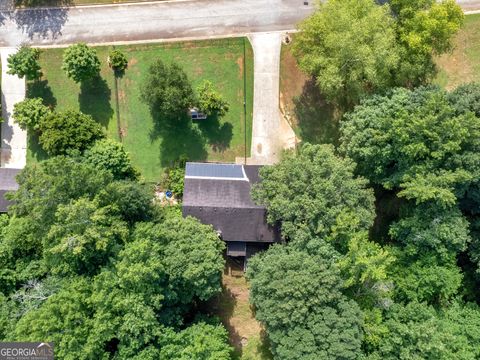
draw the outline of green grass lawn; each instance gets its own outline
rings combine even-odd
[[[474,81],[480,82],[480,14],[466,15],[464,26],[457,35],[454,40],[454,47],[453,51],[438,58],[437,61],[440,71],[435,82],[445,88],[451,89],[463,83]]]
[[[126,149],[130,154],[134,165],[138,167],[147,181],[152,182],[158,181],[164,169],[180,157],[185,156],[191,160],[225,161],[233,162],[236,156],[243,156],[246,150],[248,155],[250,151],[253,99],[253,52],[247,39],[239,38],[195,42],[121,46],[117,48],[125,52],[129,61],[129,66],[124,76],[118,80],[118,93],[119,105],[117,113],[115,98],[115,79],[112,72],[106,64],[106,58],[111,47],[98,47],[97,51],[102,64],[101,77],[94,84],[87,86],[80,86],[67,78],[61,68],[63,49],[46,49],[41,56],[41,64],[44,75],[40,82],[29,84],[28,97],[40,96],[44,98],[45,102],[61,110],[68,108],[78,109],[90,115],[104,126],[109,137],[119,140],[120,136]],[[204,79],[210,80],[230,104],[230,110],[226,116],[218,121],[211,119],[174,130],[164,126],[156,126],[147,106],[140,101],[139,89],[150,64],[157,58],[170,62],[175,62],[183,68],[191,80],[194,88]],[[34,139],[29,140],[28,162],[46,158]],[[244,119],[244,96],[247,104],[247,115]],[[245,45],[245,66],[244,63],[244,43]],[[119,114],[120,124],[116,123]],[[247,141],[245,148],[245,134]]]

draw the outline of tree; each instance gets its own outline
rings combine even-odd
[[[7,60],[9,69],[7,73],[13,75],[17,75],[21,78],[25,78],[28,80],[35,80],[39,79],[42,75],[41,68],[38,62],[40,55],[40,50],[36,48],[33,48],[27,45],[22,45],[15,54],[10,55]]]
[[[97,77],[100,70],[100,62],[97,56],[95,49],[89,47],[84,43],[78,43],[68,47],[64,52],[62,69],[66,72],[67,76],[78,83]]]
[[[190,82],[184,71],[176,63],[168,64],[164,64],[162,60],[158,59],[149,67],[147,76],[142,83],[140,88],[141,100],[149,106],[151,111],[157,116],[162,118],[166,118],[182,116],[195,101],[194,93]]]
[[[295,39],[293,50],[301,69],[310,75],[314,77],[323,95],[332,102],[352,104],[357,102],[359,98],[371,92],[384,89],[391,85],[391,72],[398,66],[399,58],[395,40],[394,21],[390,15],[388,6],[379,6],[372,0],[331,0],[320,4],[318,9],[300,25],[300,31]]]
[[[51,112],[49,108],[43,104],[43,98],[28,98],[14,105],[13,116],[15,122],[19,124],[20,128],[27,130],[31,132],[38,132],[40,128],[40,125],[44,118],[48,116]]]
[[[355,164],[350,160],[335,155],[333,146],[327,145],[314,145],[306,144],[301,147],[298,154],[291,152],[286,154],[278,164],[260,169],[260,174],[262,181],[252,190],[252,195],[256,202],[267,207],[268,222],[273,223],[281,221],[282,232],[284,236],[294,239],[298,242],[300,247],[305,248],[305,244],[302,245],[297,232],[305,230],[317,237],[334,243],[346,249],[349,236],[357,231],[367,229],[373,224],[374,212],[373,203],[374,199],[372,190],[367,188],[367,180],[354,176]]]
[[[465,113],[469,111],[473,112],[477,118],[480,118],[480,83],[473,83],[463,84],[461,85],[448,94],[448,98],[451,104],[455,110],[457,114],[461,114]]]
[[[232,349],[228,343],[228,334],[224,327],[220,325],[216,325],[208,324],[202,321],[194,324],[177,333],[173,331],[167,331],[162,341],[164,343],[159,354],[158,358],[168,360],[230,360],[232,357]]]
[[[151,186],[132,181],[125,181],[115,181],[109,184],[96,195],[96,199],[101,206],[109,206],[112,213],[117,215],[130,224],[134,224],[136,222],[147,221],[152,219],[154,211],[154,207],[152,202],[153,192]]]
[[[456,304],[444,311],[438,312],[432,307],[417,302],[413,302],[407,305],[394,305],[388,313],[385,324],[388,330],[382,340],[378,350],[373,353],[368,359],[383,359],[387,360],[408,359],[437,359],[441,360],[454,359],[476,359],[480,354],[478,347],[478,342],[480,338],[480,314],[477,306],[470,305],[463,307]]]
[[[40,130],[41,134],[39,140],[42,147],[49,155],[61,155],[66,154],[74,150],[84,151],[89,147],[97,140],[103,138],[104,136],[101,126],[89,115],[84,114],[78,111],[71,110],[67,110],[63,112],[54,112],[45,117],[40,124]]]
[[[203,225],[193,218],[170,218],[159,224],[146,223],[138,226],[134,235],[134,241],[127,244],[121,253],[117,268],[120,283],[123,288],[137,289],[147,299],[156,300],[151,294],[164,293],[162,305],[164,324],[179,320],[179,315],[186,311],[195,299],[205,301],[221,291],[220,282],[224,264],[222,253],[224,244],[210,226]]]
[[[396,88],[386,95],[376,95],[364,101],[345,117],[341,124],[342,143],[341,150],[358,164],[358,172],[387,189],[399,190],[399,196],[415,200],[417,204],[434,201],[444,206],[456,205],[457,196],[468,187],[472,180],[478,178],[479,170],[478,165],[480,145],[480,123],[473,113],[468,113],[457,115],[447,99],[446,92],[437,88],[421,88],[412,90]]]
[[[208,115],[212,115],[222,117],[229,111],[229,104],[223,98],[214,88],[213,84],[209,80],[205,80],[197,87],[198,99],[198,105],[201,111]]]
[[[265,325],[275,359],[356,359],[359,353],[362,339],[361,324],[361,313],[357,304],[341,294],[342,281],[338,270],[330,258],[322,256],[312,256],[288,246],[273,245],[269,250],[250,259],[247,271],[247,277],[251,284],[250,298],[256,309],[256,318]]]
[[[113,70],[114,70],[115,74],[119,74],[123,73],[126,69],[128,65],[128,61],[124,53],[119,50],[115,49],[109,53],[108,59],[109,65]]]
[[[451,49],[452,45],[451,40],[462,24],[464,16],[461,7],[452,0],[444,0],[440,2],[433,0],[391,0],[390,4],[397,20],[397,38],[401,59],[399,66],[394,73],[396,78],[396,84],[400,86],[417,86],[424,83],[435,74],[436,68],[433,57]]]
[[[339,259],[338,264],[343,276],[348,295],[354,299],[364,308],[370,309],[374,307],[385,308],[389,306],[390,302],[390,293],[392,288],[392,284],[388,274],[390,268],[395,260],[394,256],[387,250],[374,242],[368,240],[368,233],[364,231],[351,238],[348,244],[348,251],[344,256]]]
[[[56,219],[43,242],[44,256],[51,272],[55,274],[68,274],[89,275],[94,274],[111,259],[126,241],[129,235],[128,225],[117,217],[110,213],[110,207],[100,207],[96,201],[81,198],[66,205],[60,205],[55,215]]]
[[[115,179],[134,179],[138,178],[139,174],[137,170],[133,166],[129,155],[121,144],[111,139],[100,139],[93,146],[85,151],[84,155],[85,161],[95,166],[95,167],[107,170],[111,172]]]
[[[420,253],[417,255],[412,255],[405,251],[397,250],[396,253],[398,260],[396,264],[391,267],[390,279],[395,283],[394,298],[397,302],[407,303],[412,301],[425,302],[432,305],[439,306],[446,306],[457,295],[462,283],[463,275],[462,277],[461,269],[457,266],[455,254],[451,254],[449,258],[439,259],[435,253]]]

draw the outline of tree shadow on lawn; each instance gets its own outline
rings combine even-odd
[[[111,105],[111,90],[108,86],[106,80],[99,76],[95,78],[81,83],[81,91],[78,98],[79,102],[80,111],[91,116],[104,127],[108,128],[109,121],[113,118],[114,111]]]
[[[51,108],[55,108],[57,104],[57,100],[53,94],[52,90],[48,83],[48,80],[40,80],[36,81],[28,82],[27,91],[27,98],[39,97],[43,99],[43,103]]]
[[[301,95],[293,99],[294,105],[294,111],[297,121],[297,126],[299,130],[299,135],[303,141],[315,144],[326,143],[334,144],[336,147],[339,142],[339,121],[343,115],[343,111],[334,105],[327,102],[316,84],[314,79],[310,79],[304,83]]]
[[[187,114],[178,114],[174,116],[167,117],[165,116],[161,117],[158,114],[152,115],[154,120],[154,127],[150,134],[151,142],[161,137],[160,153],[162,166],[173,166],[178,159],[183,158],[193,161],[203,161],[207,159],[208,154],[206,148],[206,140],[198,125],[193,123]]]
[[[220,118],[216,115],[211,115],[206,119],[197,121],[198,127],[201,131],[207,140],[209,144],[215,152],[222,152],[228,149],[230,145],[233,135],[233,126],[231,123],[227,122],[220,124]]]
[[[39,143],[39,136],[36,134],[28,134],[28,144],[27,146],[31,154],[31,157],[37,162],[48,159],[49,157],[48,155],[43,149]]]

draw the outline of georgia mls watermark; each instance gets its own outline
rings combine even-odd
[[[0,360],[54,360],[54,344],[50,342],[51,343],[39,342],[0,342]]]

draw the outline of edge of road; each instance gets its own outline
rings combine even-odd
[[[98,42],[88,43],[88,45],[93,46],[125,45],[138,44],[164,43],[177,42],[202,41],[206,40],[223,39],[236,38],[243,37],[247,37],[252,34],[269,34],[278,33],[282,34],[291,33],[295,33],[299,31],[296,29],[285,30],[252,32],[238,33],[216,35],[188,37],[166,38],[139,40],[116,41],[110,42]],[[36,48],[66,48],[72,44],[55,44],[53,45],[35,45]],[[185,0],[190,1],[192,0]]]
[[[71,5],[65,6],[60,5],[56,6],[46,6],[24,7],[15,8],[10,11],[30,11],[40,9],[44,10],[53,9],[63,9],[76,8],[80,9],[87,8],[99,8],[103,7],[126,6],[134,6],[149,5],[167,3],[175,3],[184,2],[199,1],[197,0],[150,0],[144,1],[130,0],[114,3],[100,3]]]

